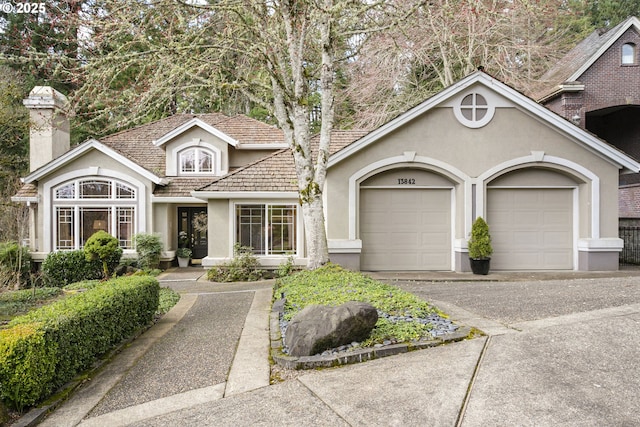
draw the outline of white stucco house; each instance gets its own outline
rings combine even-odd
[[[357,270],[432,270],[469,271],[467,242],[474,217],[483,216],[491,228],[494,249],[493,270],[617,270],[622,241],[618,236],[618,180],[621,173],[640,172],[640,164],[622,152],[482,71],[475,72],[372,132],[346,131],[334,133],[324,194],[327,233],[331,260]],[[12,200],[29,204],[31,215],[30,245],[35,257],[42,259],[51,251],[79,248],[96,229],[105,229],[118,238],[124,250],[133,252],[131,236],[138,232],[158,233],[163,238],[165,262],[173,260],[180,231],[187,231],[196,260],[209,267],[231,258],[236,243],[252,247],[264,266],[276,266],[292,255],[298,263],[305,263],[304,234],[292,157],[279,130],[244,116],[227,117],[221,114],[178,115],[102,138],[90,140],[70,149],[64,97],[50,88],[36,87],[25,102],[32,114],[31,171],[24,179],[24,187]]]

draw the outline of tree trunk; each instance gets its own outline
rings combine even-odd
[[[302,204],[302,211],[305,230],[307,255],[308,259],[307,266],[310,269],[316,269],[329,262],[327,241],[324,217],[322,196],[320,194],[312,200]]]

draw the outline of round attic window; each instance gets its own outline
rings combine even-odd
[[[495,107],[489,104],[483,95],[476,93],[470,93],[462,98],[461,102],[454,107],[454,113],[457,119],[465,126],[471,128],[479,128],[487,124],[492,118],[495,111]]]

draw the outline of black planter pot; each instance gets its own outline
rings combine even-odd
[[[483,275],[487,275],[489,271],[490,267],[490,258],[484,259],[474,259],[470,258],[470,263],[473,274]]]

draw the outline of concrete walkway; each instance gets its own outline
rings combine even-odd
[[[302,373],[298,377],[268,387],[268,312],[271,296],[271,284],[214,285],[190,279],[164,282],[183,292],[183,299],[166,317],[117,357],[112,363],[41,424],[53,426],[134,426],[357,425],[422,425],[445,426],[530,425],[534,426],[640,425],[637,401],[640,396],[640,348],[636,332],[640,323],[640,278],[636,273],[575,277],[571,274],[524,280],[487,282],[470,280],[458,281],[419,280],[406,276],[378,276],[435,303],[455,320],[483,330],[487,335],[471,340],[339,368]]]

